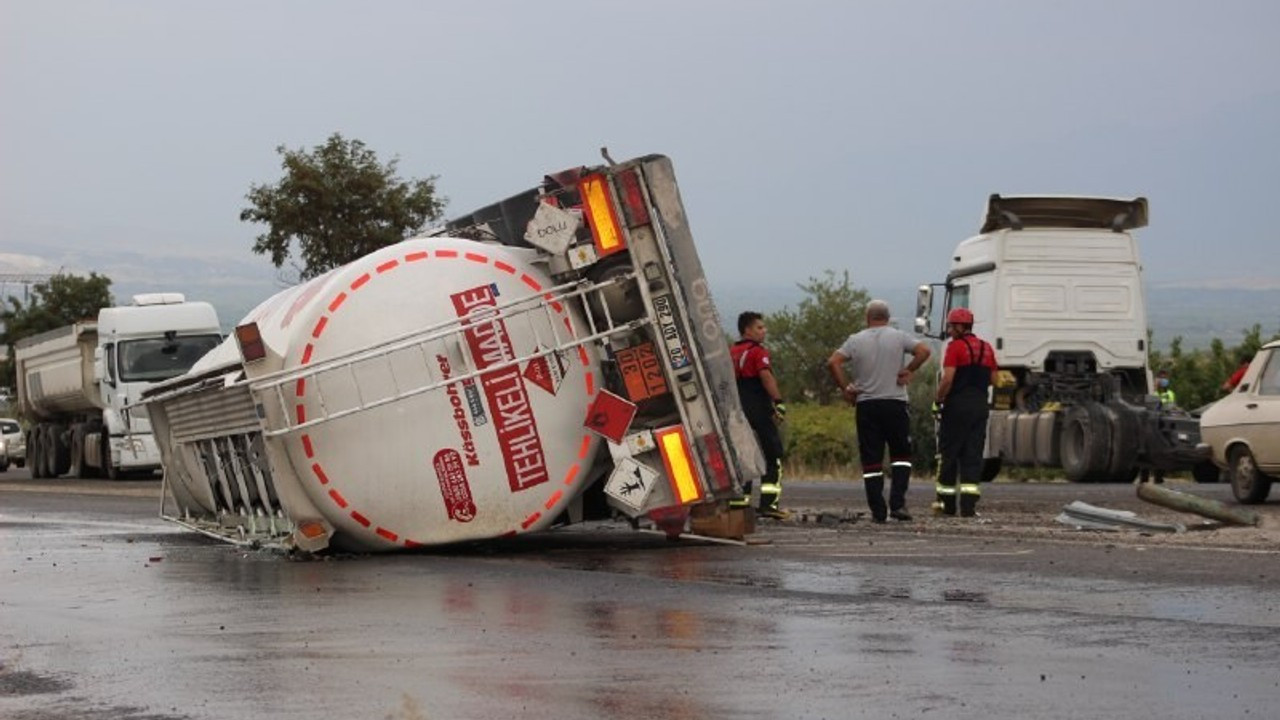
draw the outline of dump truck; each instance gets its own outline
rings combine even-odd
[[[750,520],[735,520],[728,502],[763,471],[763,458],[741,410],[726,338],[699,260],[670,159],[658,155],[547,174],[536,187],[453,219],[425,235],[383,248],[270,297],[246,316],[230,338],[184,375],[150,389],[144,398],[164,456],[165,518],[222,540],[310,552],[327,550],[390,551],[512,536],[585,520],[622,518],[678,536],[696,526],[743,529]]]
[[[975,315],[974,332],[994,346],[1001,380],[993,389],[985,452],[984,480],[993,479],[1005,465],[1061,468],[1070,481],[1131,481],[1143,470],[1192,470],[1200,481],[1216,480],[1217,473],[1199,436],[1198,419],[1180,408],[1162,406],[1154,393],[1148,358],[1148,328],[1138,247],[1133,231],[1148,224],[1148,200],[1063,196],[989,196],[979,234],[962,241],[952,254],[946,281],[918,287],[916,332],[943,339],[945,328],[932,325],[934,290],[944,293],[943,316],[953,308],[968,307]]]
[[[161,460],[146,412],[131,407],[144,389],[157,382],[185,373],[200,357],[223,341],[216,312],[209,303],[189,301],[180,293],[150,293],[133,296],[131,305],[101,309],[96,319],[82,321],[18,340],[14,352],[19,410],[28,421],[26,456],[33,478],[57,477],[68,472],[77,477],[105,476],[114,479],[125,473],[159,470]]]

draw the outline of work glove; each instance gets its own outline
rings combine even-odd
[[[781,401],[774,401],[774,411],[776,416],[781,420],[785,420],[787,412],[787,406]]]
[[[931,412],[935,420],[940,420],[943,408],[943,404],[935,401],[931,407]]]

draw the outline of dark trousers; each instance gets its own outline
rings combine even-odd
[[[761,491],[759,503],[759,510],[776,509],[781,492],[780,469],[784,451],[780,433],[774,418],[771,405],[767,410],[760,408],[745,408],[748,421],[755,433],[765,459],[766,469],[761,479]]]
[[[860,459],[868,504],[874,519],[883,521],[890,510],[903,510],[911,473],[911,460],[912,456],[908,407],[906,401],[885,399],[860,401],[856,406],[856,424]],[[891,485],[887,509],[884,497],[884,455],[886,443],[889,449]]]
[[[973,515],[979,498],[984,449],[989,411],[985,396],[974,393],[946,399],[943,410],[938,435],[941,459],[936,492],[945,514],[956,514],[958,507],[961,515]]]

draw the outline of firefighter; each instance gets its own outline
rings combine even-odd
[[[951,339],[946,348],[943,360],[943,373],[937,388],[936,402],[940,409],[939,447],[941,462],[936,488],[937,500],[943,514],[974,517],[979,498],[984,445],[989,411],[987,389],[996,383],[998,370],[993,349],[990,344],[973,334],[974,315],[968,308],[954,308],[947,315],[947,331]]]
[[[766,462],[766,472],[761,478],[759,505],[756,512],[763,516],[777,518],[786,517],[778,505],[781,493],[781,467],[783,448],[777,423],[785,418],[786,409],[771,364],[769,351],[763,344],[767,330],[762,314],[748,310],[739,315],[738,328],[741,338],[731,348],[739,396],[746,416],[757,437]],[[747,498],[733,504],[744,505],[750,504],[751,484],[747,488]]]

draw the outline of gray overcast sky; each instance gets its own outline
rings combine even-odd
[[[1142,237],[1149,284],[1241,281],[1280,287],[1280,250],[1273,211],[1280,174],[1280,2],[1245,1],[907,2],[688,0],[611,1],[247,2],[0,0],[0,253],[64,254],[75,248],[241,258],[270,267],[248,250],[258,229],[237,220],[248,186],[280,177],[275,146],[312,147],[335,131],[363,140],[385,158],[398,155],[405,178],[436,174],[452,215],[531,186],[547,171],[597,162],[603,144],[616,159],[657,151],[674,158],[695,234],[714,285],[789,285],[828,269],[849,269],[857,285],[880,287],[941,279],[954,243],[975,231],[988,192],[1148,195],[1153,223]]]

